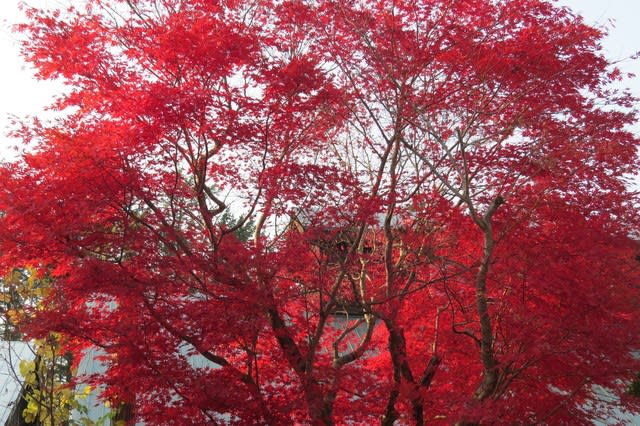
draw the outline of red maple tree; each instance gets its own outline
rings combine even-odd
[[[632,353],[638,348],[639,308],[637,197],[625,180],[636,171],[638,140],[627,128],[636,121],[632,96],[611,86],[621,75],[600,53],[602,31],[589,26],[568,10],[540,0],[301,1],[87,0],[85,8],[51,12],[27,9],[24,52],[43,78],[64,80],[69,89],[53,106],[62,113],[56,121],[30,123],[17,132],[28,146],[23,157],[0,168],[0,254],[5,269],[29,264],[51,279],[51,292],[28,329],[35,335],[53,330],[73,338],[79,349],[88,344],[102,348],[108,371],[94,380],[106,385],[105,398],[128,403],[137,418],[151,424],[235,423],[240,424],[588,424],[608,407],[594,403],[596,385],[624,399],[624,390],[640,367]]]

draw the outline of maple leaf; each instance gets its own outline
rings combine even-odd
[[[638,198],[624,180],[637,169],[638,138],[626,129],[637,121],[636,100],[608,90],[618,77],[598,47],[603,35],[567,10],[541,0],[301,2],[120,1],[87,0],[88,9],[51,13],[29,9],[24,52],[43,78],[62,78],[71,89],[56,104],[64,114],[56,122],[25,124],[20,133],[30,147],[23,157],[0,167],[0,262],[6,270],[29,265],[52,281],[32,328],[38,332],[56,331],[83,350],[89,344],[100,347],[105,373],[90,380],[115,407],[126,407],[126,417],[150,424],[186,423],[287,424],[451,424],[588,423],[604,409],[590,402],[598,385],[621,397],[640,367],[633,355],[640,326],[637,259]],[[619,401],[631,410],[637,402],[624,397]]]

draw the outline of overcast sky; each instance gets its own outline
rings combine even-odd
[[[24,64],[18,53],[19,47],[15,36],[11,31],[11,26],[22,18],[17,6],[20,0],[0,0],[0,57],[2,61],[0,68],[0,151],[4,151],[10,142],[4,135],[10,123],[9,114],[20,116],[38,114],[61,87],[49,82],[39,82],[35,80],[29,66]],[[640,97],[640,61],[627,59],[635,52],[640,50],[640,25],[637,20],[640,16],[640,0],[558,0],[559,4],[569,6],[584,17],[587,22],[600,26],[605,25],[610,29],[604,44],[606,54],[611,60],[621,61],[619,65],[624,71],[633,72],[639,76],[627,83],[637,97]],[[68,0],[26,0],[30,5],[49,6],[75,2]]]

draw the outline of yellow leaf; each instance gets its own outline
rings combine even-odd
[[[20,318],[20,314],[17,310],[13,309],[9,309],[8,311],[7,309],[7,315],[12,323],[15,324],[19,323]]]
[[[27,406],[23,411],[23,417],[27,424],[28,423],[33,423],[39,410],[38,406],[34,400],[30,399]]]
[[[34,363],[33,361],[21,360],[19,363],[19,368],[20,374],[24,377],[25,377],[34,370]]]

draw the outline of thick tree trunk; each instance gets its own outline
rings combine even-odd
[[[405,337],[402,329],[395,327],[392,320],[384,320],[389,333],[389,350],[392,362],[394,374],[394,387],[388,400],[386,412],[382,420],[382,425],[392,425],[397,418],[397,414],[395,410],[395,404],[399,395],[398,389],[402,378],[415,387],[414,396],[411,398],[412,412],[414,424],[420,426],[424,424],[423,404],[419,395],[419,387],[415,381],[408,362]]]
[[[316,381],[312,383],[308,383],[305,387],[305,394],[308,406],[308,410],[312,426],[331,426],[334,424],[332,416],[333,408],[333,400],[328,396],[326,396],[321,387]]]
[[[490,316],[488,308],[487,295],[486,280],[493,249],[493,238],[491,234],[491,226],[485,229],[483,256],[482,262],[476,277],[476,307],[479,318],[481,335],[480,342],[480,355],[483,368],[483,378],[481,383],[475,393],[475,399],[482,400],[494,393],[498,380],[498,365],[493,353],[493,334]]]
[[[483,254],[480,266],[476,276],[476,307],[479,318],[481,335],[480,342],[480,356],[483,367],[483,377],[481,382],[474,395],[475,399],[481,401],[492,395],[496,389],[499,377],[498,364],[493,352],[493,331],[488,307],[487,288],[487,278],[494,247],[494,242],[492,226],[492,216],[505,201],[500,195],[493,202],[482,218],[474,217],[476,224],[482,229],[484,238],[483,245]]]
[[[499,374],[499,366],[493,351],[493,331],[488,307],[487,286],[487,277],[493,253],[494,245],[493,232],[491,222],[493,214],[506,201],[499,195],[491,205],[484,216],[480,218],[474,215],[474,220],[483,232],[483,254],[477,274],[475,283],[476,299],[476,305],[480,326],[480,357],[483,369],[483,377],[474,394],[474,399],[481,402],[490,397],[495,393],[498,384]],[[456,423],[456,426],[474,426],[480,424],[475,421],[462,421]]]

